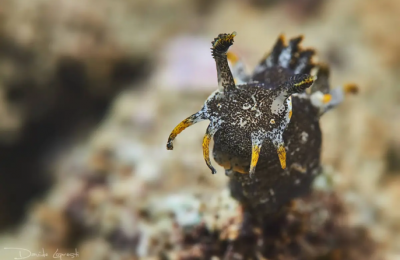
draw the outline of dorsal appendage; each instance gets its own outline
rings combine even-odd
[[[317,72],[316,79],[315,83],[311,89],[310,101],[313,105],[319,109],[319,114],[321,116],[330,110],[334,108],[340,104],[344,101],[346,95],[357,94],[359,89],[357,85],[352,83],[347,84],[331,89],[329,82],[329,76],[330,72],[328,66],[321,64],[317,68]]]

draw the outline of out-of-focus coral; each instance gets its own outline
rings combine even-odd
[[[0,14],[2,21],[0,28],[0,171],[3,173],[0,178],[2,196],[6,199],[0,208],[1,212],[9,212],[0,218],[0,228],[21,218],[25,203],[38,193],[44,192],[49,183],[49,173],[51,165],[45,166],[51,161],[57,159],[58,152],[52,153],[61,146],[71,143],[77,136],[81,137],[102,118],[114,96],[128,84],[143,78],[147,75],[150,63],[152,57],[134,49],[127,48],[120,38],[115,38],[109,25],[110,18],[102,13],[106,12],[107,2],[98,5],[96,9],[90,8],[90,0],[83,4],[79,1],[61,1],[57,3],[50,1],[2,1],[3,10]],[[48,158],[49,154],[53,154],[52,158]],[[21,183],[20,178],[27,181]]]
[[[365,229],[349,226],[346,208],[341,198],[329,189],[333,185],[321,186],[310,195],[294,201],[262,227],[249,215],[243,213],[239,204],[232,198],[227,190],[210,194],[187,191],[174,194],[155,192],[154,185],[158,185],[161,179],[149,181],[141,178],[135,169],[127,165],[110,151],[98,150],[88,159],[88,165],[74,172],[68,172],[69,176],[54,189],[49,199],[33,207],[32,218],[21,228],[21,233],[35,241],[36,246],[42,247],[49,251],[69,252],[75,248],[83,259],[214,259],[293,259],[377,259],[378,250]],[[329,176],[323,176],[319,179],[329,179]],[[27,244],[29,249],[35,245]]]
[[[107,2],[99,3],[98,8],[92,9],[90,1],[84,3],[77,1],[62,1],[57,4],[51,1],[32,1],[28,4],[23,1],[3,1],[8,11],[0,13],[4,22],[1,26],[0,37],[1,73],[1,86],[3,99],[1,103],[4,111],[10,111],[17,123],[1,120],[3,142],[10,142],[11,138],[6,133],[15,135],[22,132],[26,125],[43,120],[55,111],[62,110],[64,106],[70,111],[72,105],[84,111],[90,109],[90,103],[99,105],[110,99],[120,88],[122,84],[130,82],[145,72],[149,57],[125,47],[123,42],[116,38],[108,25],[110,18],[101,15],[106,12]],[[84,99],[84,103],[78,101]]]
[[[204,92],[208,90],[211,91],[215,88],[215,80],[217,76],[214,62],[209,56],[209,40],[201,37],[191,37],[187,36],[174,38],[163,50],[164,55],[162,64],[159,69],[161,75],[159,80],[160,88],[164,88],[185,91],[195,91]]]
[[[400,18],[398,15],[398,11],[400,7],[400,3],[398,1],[385,0],[378,2],[369,2],[361,1],[358,10],[359,19],[361,23],[365,36],[369,43],[374,45],[381,55],[381,59],[389,66],[393,66],[398,69],[400,65],[400,37],[397,32],[396,28],[399,28],[400,24]]]
[[[326,1],[327,0],[240,0],[253,6],[256,8],[270,8],[275,5],[279,5],[283,7],[283,8],[287,10],[287,16],[297,21],[310,19],[313,18],[318,17],[321,12],[321,9]]]

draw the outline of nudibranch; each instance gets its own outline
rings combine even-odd
[[[312,59],[315,51],[311,49],[301,49],[300,44],[302,37],[293,38],[287,44],[283,36],[279,37],[272,50],[256,67],[251,75],[247,73],[243,63],[235,54],[227,51],[234,41],[235,33],[221,34],[212,41],[211,52],[216,64],[218,79],[218,89],[208,97],[201,109],[178,124],[168,138],[167,149],[172,150],[174,138],[186,128],[202,120],[209,120],[210,122],[203,139],[203,155],[206,163],[214,175],[216,171],[210,160],[209,149],[210,140],[214,139],[213,157],[217,163],[223,167],[230,178],[230,187],[233,196],[252,207],[262,206],[264,212],[271,212],[291,199],[307,192],[313,179],[320,171],[321,132],[319,125],[319,117],[330,109],[341,103],[346,93],[354,92],[357,88],[352,84],[330,90],[329,80],[329,67],[313,63]]]

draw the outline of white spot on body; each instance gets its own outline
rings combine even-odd
[[[251,95],[251,97],[254,102],[254,106],[258,105],[257,104],[257,102],[254,95],[255,94]]]
[[[240,118],[240,122],[239,123],[240,127],[244,127],[247,123],[246,119],[244,122],[242,118]]]
[[[258,117],[262,115],[262,113],[258,108],[257,102],[254,95],[255,94],[251,95],[252,101],[253,99],[254,104],[251,108],[251,111],[256,111],[255,117]],[[243,109],[247,109],[248,109],[246,105],[246,108],[244,106]],[[260,105],[262,104],[261,102]]]
[[[313,172],[311,174],[315,176],[320,173],[320,169],[318,168],[315,169],[311,171]]]
[[[290,168],[295,170],[303,174],[305,174],[307,172],[307,168],[303,167],[301,164],[297,163],[293,163]]]
[[[299,98],[304,99],[309,99],[309,95],[308,94],[304,92],[305,93],[300,93],[300,94],[298,93],[292,94]]]
[[[286,91],[282,91],[279,96],[274,99],[271,105],[271,111],[272,113],[277,115],[283,111],[285,109],[284,102],[286,98],[287,93]]]
[[[287,124],[289,124],[291,118],[290,114],[292,110],[292,98],[291,96],[287,99],[286,103],[287,102],[288,109],[285,117]]]
[[[303,131],[301,134],[301,143],[303,143],[303,144],[307,142],[308,138],[308,133],[307,133]]]
[[[252,107],[251,106],[249,103],[245,103],[242,108],[245,110],[247,110]]]

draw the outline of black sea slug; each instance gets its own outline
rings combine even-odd
[[[172,150],[175,137],[186,128],[202,120],[210,121],[203,140],[203,155],[206,163],[213,173],[217,173],[210,161],[209,150],[210,139],[214,139],[213,157],[217,163],[224,167],[226,175],[230,177],[230,187],[232,195],[251,211],[257,210],[263,215],[273,213],[288,201],[309,191],[313,180],[320,172],[321,133],[319,123],[320,116],[343,101],[344,94],[357,91],[356,85],[350,84],[330,90],[328,67],[320,64],[314,64],[312,59],[315,52],[311,49],[302,49],[299,45],[303,37],[292,38],[287,45],[283,37],[279,37],[272,50],[259,64],[252,74],[247,74],[243,64],[235,54],[228,52],[236,33],[228,34],[220,34],[212,43],[212,56],[216,63],[218,78],[218,89],[208,97],[201,109],[178,124],[168,138],[167,149]]]

